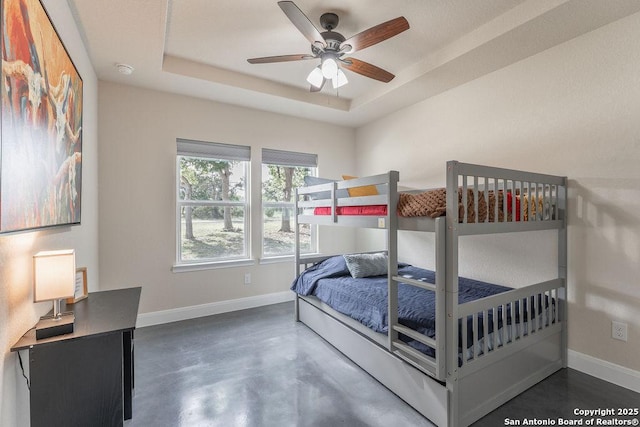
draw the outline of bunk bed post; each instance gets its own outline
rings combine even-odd
[[[458,238],[459,234],[458,227],[459,214],[458,207],[458,161],[447,161],[446,184],[446,270],[445,274],[446,290],[446,314],[445,329],[447,345],[446,364],[446,383],[449,401],[448,410],[448,426],[459,426],[460,416],[460,410],[458,376],[458,327]]]
[[[300,268],[299,227],[299,223],[298,218],[299,212],[298,203],[299,201],[298,188],[295,188],[294,193],[294,239],[295,243],[294,248],[294,277],[297,277],[301,273]],[[295,292],[294,306],[295,314],[295,321],[300,322],[299,309],[299,296],[297,292]]]
[[[388,192],[386,223],[387,243],[388,275],[388,350],[394,352],[393,342],[398,340],[398,333],[393,327],[398,324],[398,283],[394,278],[398,273],[397,243],[398,225],[397,205],[399,196],[397,189],[397,184],[399,180],[399,172],[395,171],[389,171],[387,179],[388,185]]]
[[[436,287],[435,294],[435,312],[436,326],[435,337],[437,345],[435,352],[437,366],[435,374],[437,379],[442,380],[446,380],[446,362],[447,358],[446,351],[446,311],[446,235],[446,218],[440,217],[435,220],[436,224],[435,231],[435,283]]]
[[[557,194],[557,202],[556,213],[561,215],[562,226],[558,231],[558,277],[564,280],[564,289],[560,289],[559,302],[559,315],[561,316],[562,326],[561,345],[562,367],[567,369],[568,363],[568,299],[567,301],[568,293],[567,288],[568,284],[567,275],[568,266],[567,243],[567,202],[568,196],[567,177],[563,177],[563,181],[561,186],[557,187],[559,194]]]

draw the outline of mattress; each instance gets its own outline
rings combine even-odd
[[[387,205],[364,205],[362,206],[341,206],[336,208],[336,215],[347,215],[370,216],[387,216]],[[323,216],[330,215],[332,214],[331,207],[318,207],[314,209],[313,214]]]
[[[416,194],[400,193],[397,209],[397,214],[402,217],[428,217],[435,218],[446,215],[446,194],[445,189],[438,189]],[[361,205],[357,206],[336,206],[336,215],[369,216],[387,216],[387,205]],[[489,205],[486,200],[482,191],[478,192],[478,222],[495,222],[495,197],[493,191],[488,195]],[[476,214],[473,190],[467,190],[467,217],[466,222],[476,222]],[[313,215],[322,216],[332,215],[332,209],[329,205],[313,208]],[[503,206],[503,192],[500,190],[498,200],[498,222],[504,221]],[[512,209],[512,192],[507,192],[507,221],[513,221]],[[520,221],[521,203],[521,197],[516,195],[515,206],[516,210],[515,221]],[[462,193],[459,191],[459,214],[460,222],[464,221],[465,210],[462,201]],[[524,220],[527,220],[527,206],[525,203]],[[532,207],[534,214],[536,207]]]

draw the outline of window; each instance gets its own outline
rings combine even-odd
[[[250,158],[250,147],[177,139],[177,233],[178,237],[177,252],[177,264],[186,264],[225,261],[249,259],[249,242],[248,233],[249,210],[248,165]]]
[[[317,155],[268,149],[262,149],[262,216],[263,220],[262,235],[262,257],[266,258],[293,255],[295,250],[294,209],[294,192],[296,187],[304,185],[304,177],[308,175],[316,175]],[[317,227],[306,224],[300,228],[301,253],[317,252],[316,235]]]

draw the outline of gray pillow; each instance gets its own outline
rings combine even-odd
[[[316,185],[337,182],[334,180],[328,179],[311,176],[305,176],[304,178],[305,186],[311,186]],[[324,191],[308,195],[311,200],[322,199],[331,199],[331,191]],[[348,191],[345,189],[341,189],[336,192],[338,198],[342,198],[349,197]]]
[[[384,253],[371,253],[369,254],[349,254],[343,255],[348,269],[353,278],[359,278],[372,276],[387,275],[388,256]]]

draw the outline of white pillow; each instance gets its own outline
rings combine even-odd
[[[369,254],[351,254],[343,255],[348,269],[353,278],[360,278],[372,276],[387,275],[388,258],[385,253],[371,253]]]

